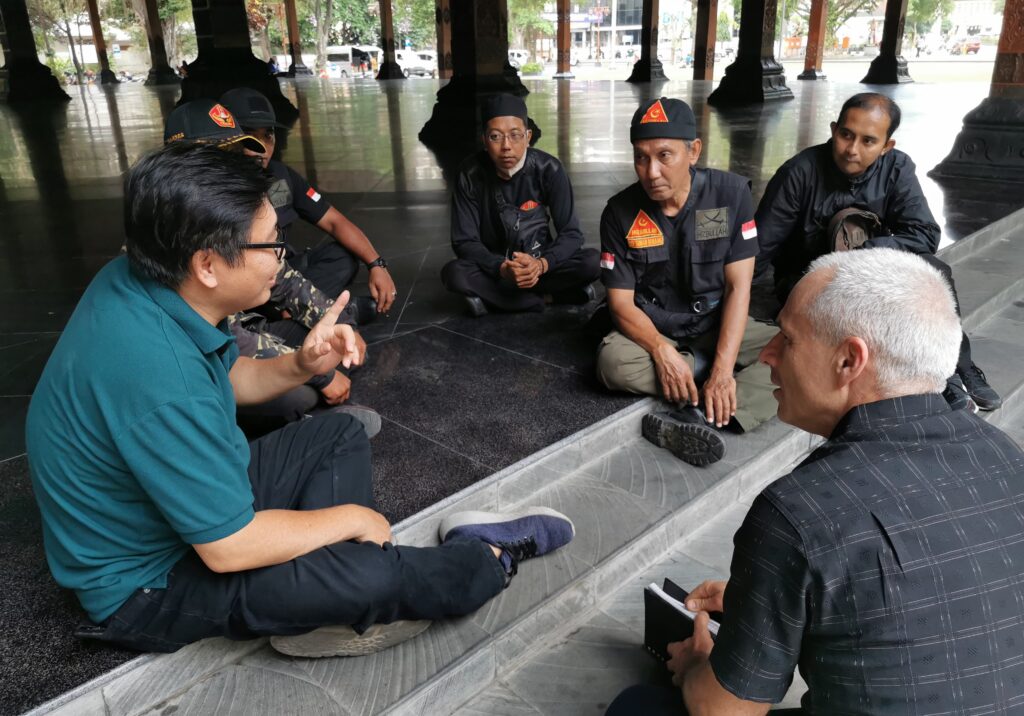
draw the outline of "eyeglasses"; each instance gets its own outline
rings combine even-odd
[[[277,260],[280,261],[284,258],[288,244],[282,241],[277,242],[261,243],[248,243],[240,245],[242,249],[273,249]]]
[[[513,144],[518,144],[525,140],[526,134],[522,132],[516,131],[511,132],[507,135],[501,132],[495,131],[486,134],[487,141],[493,144],[503,144],[506,138]]]

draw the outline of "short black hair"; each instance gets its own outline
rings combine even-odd
[[[172,143],[141,158],[126,175],[124,186],[124,213],[127,253],[134,270],[176,290],[188,276],[192,256],[199,250],[213,250],[233,265],[241,258],[242,244],[247,243],[252,223],[266,196],[273,179],[253,157],[203,145]]]
[[[890,120],[885,140],[889,140],[898,128],[901,120],[901,110],[897,103],[891,98],[883,94],[866,92],[856,94],[844,102],[837,123],[842,126],[847,111],[852,108],[861,109],[880,109],[886,113]]]

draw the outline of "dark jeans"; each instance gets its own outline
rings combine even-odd
[[[605,712],[605,716],[686,716],[687,711],[683,702],[681,689],[677,687],[642,685],[636,685],[626,689],[618,695]],[[802,716],[802,709],[781,709],[768,712],[773,716]]]
[[[171,569],[164,589],[138,589],[106,623],[98,638],[143,651],[174,651],[187,644],[213,635],[242,640],[259,636],[301,634],[324,625],[351,624],[358,632],[375,623],[387,623],[401,619],[438,619],[471,613],[503,589],[507,575],[488,545],[478,540],[454,540],[437,547],[423,548],[348,542],[330,545],[279,565],[226,574],[211,572],[192,549]],[[309,510],[350,503],[373,507],[369,442],[359,421],[346,414],[330,414],[294,423],[251,443],[250,477],[256,510],[275,509]]]
[[[453,260],[444,266],[441,273],[442,282],[448,290],[460,294],[479,297],[490,307],[511,312],[543,311],[544,305],[543,294],[552,294],[557,300],[560,293],[580,289],[598,279],[600,272],[598,251],[591,249],[584,248],[540,277],[538,283],[531,289],[523,290],[502,279],[494,277],[484,271],[474,262],[461,259]]]
[[[359,270],[360,263],[354,255],[342,246],[332,237],[327,237],[317,245],[289,259],[289,264],[304,275],[315,286],[333,300],[351,284]]]
[[[921,254],[919,256],[939,271],[950,285],[955,304],[957,315],[961,315],[960,307],[951,267],[947,264],[931,254]],[[972,364],[972,359],[970,343],[966,332],[963,332],[960,347],[957,365],[957,371],[963,371],[969,368]]]

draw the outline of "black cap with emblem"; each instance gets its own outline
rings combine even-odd
[[[223,105],[208,99],[196,99],[179,106],[172,111],[167,120],[164,135],[165,144],[179,141],[214,145],[224,147],[239,144],[250,150],[261,154],[266,151],[264,145],[252,136],[244,134],[233,116]]]
[[[234,116],[241,127],[250,128],[268,128],[272,127],[287,128],[277,121],[275,112],[272,105],[266,96],[256,90],[246,87],[240,87],[228,91],[221,96],[220,101]]]
[[[693,111],[687,103],[678,99],[662,97],[644,102],[633,115],[630,128],[630,141],[634,142],[639,140],[661,138],[679,139],[689,141],[696,139],[696,121]]]

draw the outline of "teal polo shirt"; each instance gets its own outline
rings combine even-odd
[[[106,264],[85,291],[45,367],[31,401],[27,418],[26,439],[33,488],[41,512],[45,550],[51,571],[59,585],[73,589],[92,620],[99,623],[116,611],[138,588],[165,588],[168,570],[196,544],[214,541],[235,533],[254,519],[253,494],[247,471],[250,454],[247,441],[236,424],[234,395],[228,374],[239,353],[225,325],[213,326],[196,313],[176,292],[133,271],[123,255]]]

